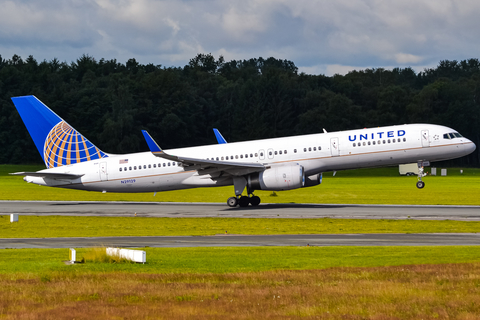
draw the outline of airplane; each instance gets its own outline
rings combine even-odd
[[[334,132],[328,132],[279,138],[229,143],[215,130],[218,144],[167,150],[163,150],[146,131],[142,131],[150,151],[126,154],[110,154],[102,151],[34,96],[12,97],[12,99],[47,168],[36,172],[17,172],[12,175],[23,175],[26,182],[45,186],[103,192],[131,193],[140,192],[155,192],[202,187],[212,187],[233,185],[235,195],[226,200],[229,207],[259,206],[261,199],[253,193],[257,190],[279,191],[321,185],[323,172],[362,168],[390,166],[416,162],[421,169],[430,162],[452,159],[468,155],[476,149],[476,145],[455,130],[444,126],[431,124],[409,124]],[[423,170],[419,170],[416,186],[420,189],[424,187]],[[247,195],[242,195],[245,189]]]

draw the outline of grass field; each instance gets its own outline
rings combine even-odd
[[[283,219],[231,218],[157,218],[129,217],[100,217],[64,216],[21,216],[18,223],[10,223],[9,216],[0,214],[0,238],[36,238],[59,237],[92,237],[115,236],[172,236],[177,235],[184,236],[203,236],[228,233],[256,235],[261,234],[330,234],[363,233],[457,233],[467,232],[472,233],[480,232],[480,221],[422,220],[388,220],[358,219],[333,219],[329,218],[315,219]]]
[[[88,263],[71,266],[63,264],[62,260],[69,260],[69,249],[10,249],[0,250],[0,273],[23,279],[28,279],[40,277],[45,274],[53,274],[57,272],[59,277],[63,272],[67,276],[72,274],[124,272],[133,273],[212,273],[253,272],[277,270],[295,270],[322,269],[336,267],[366,267],[393,266],[415,264],[442,264],[454,262],[459,263],[480,262],[480,246],[434,246],[416,247],[412,246],[356,247],[339,246],[333,247],[208,247],[186,248],[142,248],[147,253],[147,265],[129,263],[125,264]],[[81,260],[89,249],[83,248],[77,248],[77,260]]]
[[[166,319],[271,319],[315,318],[326,319],[476,319],[480,316],[480,247],[260,247],[256,248],[146,248],[148,264],[117,264],[89,263],[67,266],[60,261],[68,258],[68,249],[42,250],[0,250],[0,319],[135,319],[139,318]],[[451,260],[459,263],[448,264]]]
[[[376,169],[364,169],[338,172],[334,177],[332,173],[325,173],[322,185],[309,188],[303,188],[289,191],[277,192],[272,197],[272,192],[262,191],[254,192],[261,197],[263,203],[311,203],[376,204],[461,205],[480,205],[480,169],[463,169],[464,173],[460,175],[460,169],[449,169],[447,177],[429,176],[425,177],[426,187],[420,191],[415,187],[416,177],[409,177],[399,176],[397,167]],[[164,192],[159,192],[154,198],[153,193],[144,194],[123,194],[90,192],[44,187],[25,183],[20,176],[9,176],[8,172],[27,171],[34,171],[44,168],[41,166],[0,165],[0,200],[62,200],[85,201],[142,201],[165,202],[219,202],[224,203],[233,193],[233,187],[205,188]]]

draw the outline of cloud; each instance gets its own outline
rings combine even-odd
[[[56,58],[71,62],[85,53],[95,57],[125,61],[133,57],[142,63],[183,66],[198,53],[210,53],[224,56],[226,60],[273,56],[277,58],[291,60],[304,70],[331,72],[342,72],[353,66],[357,68],[396,66],[403,67],[435,64],[444,59],[467,59],[477,56],[480,48],[477,40],[480,36],[477,17],[480,12],[480,2],[469,0],[413,0],[393,1],[369,0],[315,0],[234,0],[230,1],[210,0],[73,0],[69,1],[53,0],[0,0],[0,53],[4,58],[15,53],[25,57],[32,54],[39,60]]]

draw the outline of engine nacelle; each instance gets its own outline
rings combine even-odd
[[[309,187],[318,185],[322,183],[322,173],[314,175],[313,175],[306,177],[305,182],[304,188],[305,187]]]
[[[305,184],[305,175],[303,166],[296,164],[291,165],[274,165],[262,172],[252,174],[248,176],[247,185],[251,190],[259,190],[278,191],[295,189],[303,187]]]

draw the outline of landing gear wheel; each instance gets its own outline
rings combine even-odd
[[[420,189],[424,188],[425,184],[423,181],[418,181],[416,184],[417,188]]]
[[[250,204],[253,206],[257,206],[259,205],[261,200],[260,199],[258,196],[252,196],[250,199]]]
[[[248,206],[250,202],[250,198],[246,196],[242,196],[238,201],[239,206],[242,207],[246,207]]]
[[[236,207],[238,203],[238,201],[236,197],[230,197],[229,199],[228,197],[227,203],[229,207]]]

